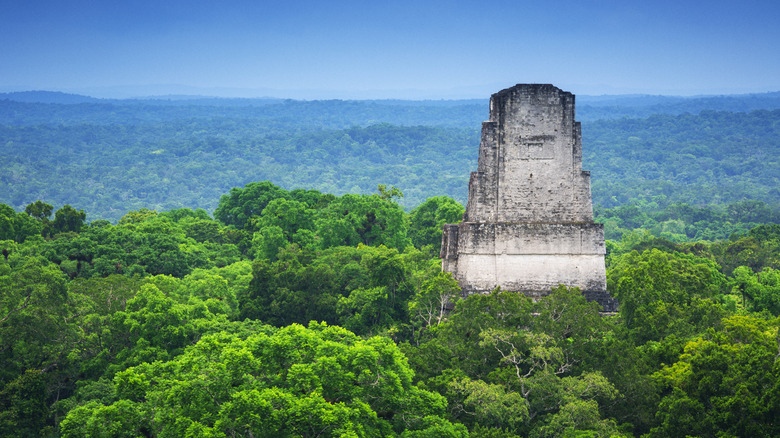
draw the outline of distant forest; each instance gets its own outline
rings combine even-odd
[[[475,170],[481,123],[487,116],[487,101],[300,101],[269,99],[182,98],[133,100],[104,100],[50,92],[0,93],[0,201],[20,210],[37,199],[59,207],[66,203],[89,212],[89,219],[117,220],[129,209],[147,208],[162,211],[187,207],[213,211],[221,194],[252,181],[269,180],[287,189],[306,187],[337,195],[348,193],[373,193],[379,183],[400,188],[405,196],[399,203],[408,211],[432,196],[447,195],[465,204],[469,172]],[[592,193],[597,212],[637,204],[650,214],[681,203],[725,213],[730,204],[757,200],[776,213],[780,205],[780,162],[780,93],[757,95],[690,98],[651,96],[584,97],[578,101],[577,118],[583,122],[584,168],[592,172]]]

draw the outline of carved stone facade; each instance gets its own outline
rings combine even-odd
[[[593,222],[589,172],[582,170],[582,150],[580,124],[574,120],[575,96],[548,84],[520,84],[491,95],[489,121],[483,123],[477,171],[471,173],[467,207],[461,224],[444,226],[441,254],[443,270],[453,273],[466,294],[489,292],[499,285],[502,289],[517,291],[536,298],[549,294],[550,290],[560,284],[580,288],[588,299],[598,301],[605,311],[616,311],[617,303],[606,291],[604,226]]]

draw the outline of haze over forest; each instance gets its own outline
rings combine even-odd
[[[0,131],[3,136],[0,200],[19,210],[38,199],[59,206],[66,204],[88,211],[91,219],[118,220],[129,209],[202,208],[212,213],[221,194],[252,181],[269,180],[287,189],[312,188],[328,193],[373,193],[379,183],[398,187],[406,195],[398,201],[409,211],[430,197],[447,195],[464,204],[469,174],[475,168],[481,122],[488,116],[485,100],[425,101],[298,101],[271,99],[180,98],[136,100],[110,100],[50,92],[0,93]],[[583,122],[584,167],[592,172],[594,205],[601,209],[654,201],[659,209],[675,203],[717,207],[752,199],[778,209],[777,167],[779,93],[689,98],[653,96],[622,96],[582,99],[576,117]]]

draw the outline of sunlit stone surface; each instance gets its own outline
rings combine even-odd
[[[453,273],[466,294],[489,292],[499,286],[503,289],[521,292],[532,297],[541,297],[560,284],[580,288],[588,299],[598,301],[605,311],[616,311],[617,302],[606,291],[604,226],[593,222],[589,172],[582,170],[582,151],[580,123],[575,121],[575,95],[548,84],[520,84],[491,95],[489,121],[483,123],[477,171],[471,173],[468,201],[462,224],[444,226],[441,254],[443,270]]]

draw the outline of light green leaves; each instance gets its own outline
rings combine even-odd
[[[257,333],[244,339],[222,333],[206,336],[175,359],[165,362],[145,363],[118,373],[114,379],[118,401],[106,407],[95,402],[73,410],[62,428],[71,436],[81,436],[74,424],[106,424],[111,431],[127,425],[115,413],[128,411],[128,418],[136,420],[159,436],[265,436],[269,437],[304,436],[385,436],[393,431],[425,429],[427,423],[450,424],[435,416],[444,414],[445,401],[441,396],[412,386],[412,371],[393,341],[378,337],[362,339],[342,328],[313,323],[307,328],[294,324],[269,334]],[[150,285],[139,294],[146,303],[160,299],[157,289]],[[129,303],[127,308],[136,309],[137,303]],[[144,324],[139,320],[139,330],[144,330]]]
[[[460,409],[473,416],[482,424],[497,428],[509,427],[513,430],[529,420],[529,409],[527,400],[518,392],[506,391],[502,385],[488,384],[481,380],[473,381],[466,378],[452,381],[449,385],[452,391],[464,397]]]

